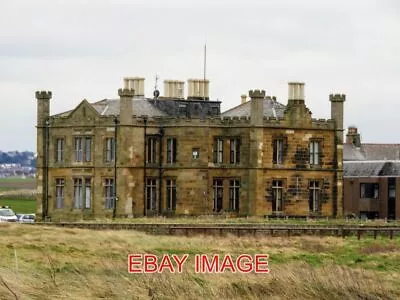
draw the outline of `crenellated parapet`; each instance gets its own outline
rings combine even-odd
[[[35,94],[36,99],[39,100],[50,100],[52,97],[52,92],[50,91],[36,91]]]
[[[346,99],[346,95],[344,94],[330,94],[329,96],[329,100],[332,102],[344,102]]]
[[[249,94],[250,98],[265,98],[266,94],[265,90],[261,90],[258,89],[254,90],[249,90]]]

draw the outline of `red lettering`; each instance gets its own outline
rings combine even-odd
[[[207,255],[202,255],[200,256],[201,260],[201,273],[219,273],[218,266],[219,268],[219,255],[214,255],[212,261],[210,266],[210,264],[208,260]]]
[[[144,272],[147,273],[153,273],[157,272],[157,258],[155,255],[151,254],[145,254],[144,257]]]
[[[230,255],[225,255],[225,256],[222,263],[220,270],[221,273],[224,273],[226,268],[231,270],[231,272],[236,273],[236,268],[235,270],[234,264]]]
[[[241,254],[243,255],[239,255],[236,260],[236,267],[240,272],[245,273],[249,273],[253,271],[253,264],[252,262],[253,260],[251,256],[247,254]],[[247,260],[247,262],[245,262],[244,261],[243,266],[246,267],[248,268],[243,268],[241,264],[242,259],[243,260]]]
[[[160,273],[162,273],[164,269],[165,268],[169,269],[170,273],[174,273],[175,271],[171,261],[168,255],[164,255],[160,263],[158,271]]]
[[[184,254],[182,258],[183,259],[178,259],[180,258],[176,255],[174,255],[172,256],[178,267],[178,273],[182,273],[182,269],[183,265],[186,261],[189,255],[188,254]]]
[[[131,254],[129,255],[128,256],[128,269],[129,273],[141,273],[144,271],[140,268],[133,267],[139,265],[140,267],[142,265],[141,261],[142,259],[142,255],[140,254]],[[137,259],[140,259],[140,261],[137,261]]]
[[[255,257],[255,273],[269,273],[268,264],[268,255],[264,254],[265,255],[260,254],[256,254]],[[263,266],[265,266],[265,268],[260,268]]]

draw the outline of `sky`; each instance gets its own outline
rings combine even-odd
[[[363,142],[386,143],[400,143],[400,1],[394,0],[301,0],[249,0],[245,1],[211,0],[194,1],[186,0],[67,0],[1,0],[0,5],[0,150],[36,150],[36,100],[34,94],[36,90],[51,90],[53,94],[50,111],[54,114],[72,109],[84,99],[93,102],[106,98],[118,98],[117,90],[123,86],[122,78],[128,76],[145,76],[145,94],[152,98],[156,73],[159,77],[159,88],[163,94],[163,79],[184,80],[203,77],[204,44],[207,44],[207,62],[206,75],[210,82],[210,98],[222,101],[222,111],[240,104],[240,95],[254,89],[262,89],[282,103],[287,104],[287,83],[291,81],[305,82],[306,103],[315,118],[330,118],[329,93],[346,93],[344,110],[345,128],[353,124],[359,128]]]

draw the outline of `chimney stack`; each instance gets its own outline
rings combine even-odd
[[[357,127],[353,126],[349,126],[348,129],[348,131],[346,135],[346,144],[352,144],[356,147],[360,147],[361,146],[361,142],[360,133],[358,133],[358,131]]]
[[[120,89],[119,88],[118,93],[120,97],[120,121],[121,125],[127,125],[132,124],[133,109],[132,106],[133,98],[135,93],[133,89],[123,88],[125,89]]]
[[[52,99],[52,92],[50,91],[36,91],[35,95],[37,100],[37,125],[40,126],[44,126],[45,122],[49,116],[50,102],[51,97]]]
[[[209,100],[209,80],[205,79],[188,79],[188,94],[187,98],[189,99],[202,100]]]
[[[344,94],[329,94],[329,99],[331,103],[331,119],[335,120],[336,128],[336,134],[338,141],[339,144],[343,144],[343,134],[344,130],[343,126],[344,112],[344,104],[346,97]]]
[[[246,94],[242,94],[241,97],[241,104],[242,104],[246,103],[247,99],[247,95]]]
[[[289,82],[288,85],[288,100],[291,101],[299,102],[304,102],[305,97],[304,94],[304,86],[305,84],[301,82]]]
[[[164,80],[164,97],[171,98],[185,99],[184,98],[184,81],[172,80]]]
[[[265,90],[249,90],[249,95],[251,99],[251,111],[250,113],[251,125],[261,126],[263,125],[264,111],[264,106]]]
[[[125,77],[124,80],[124,89],[131,90],[135,91],[134,92],[134,96],[143,97],[144,97],[144,82],[145,78],[141,77]]]

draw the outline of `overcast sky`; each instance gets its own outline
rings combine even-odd
[[[21,0],[0,0],[0,92],[1,98],[0,121],[0,150],[36,150],[36,101],[33,92],[44,89],[52,91],[51,114],[73,109],[83,98],[94,101],[106,98],[116,98],[124,76],[142,76],[146,78],[146,95],[152,96],[155,74],[159,74],[161,94],[163,79],[203,78],[203,48],[207,42],[207,77],[210,81],[210,98],[221,100],[223,111],[240,103],[240,95],[251,89],[265,89],[267,94],[276,96],[281,103],[287,104],[287,81],[305,81],[306,103],[316,118],[330,118],[329,93],[344,93],[348,96],[345,105],[345,126],[357,125],[365,142],[400,143],[400,0],[339,0],[331,1],[311,0],[247,1],[217,0],[190,1],[186,0],[96,0],[91,1]]]

